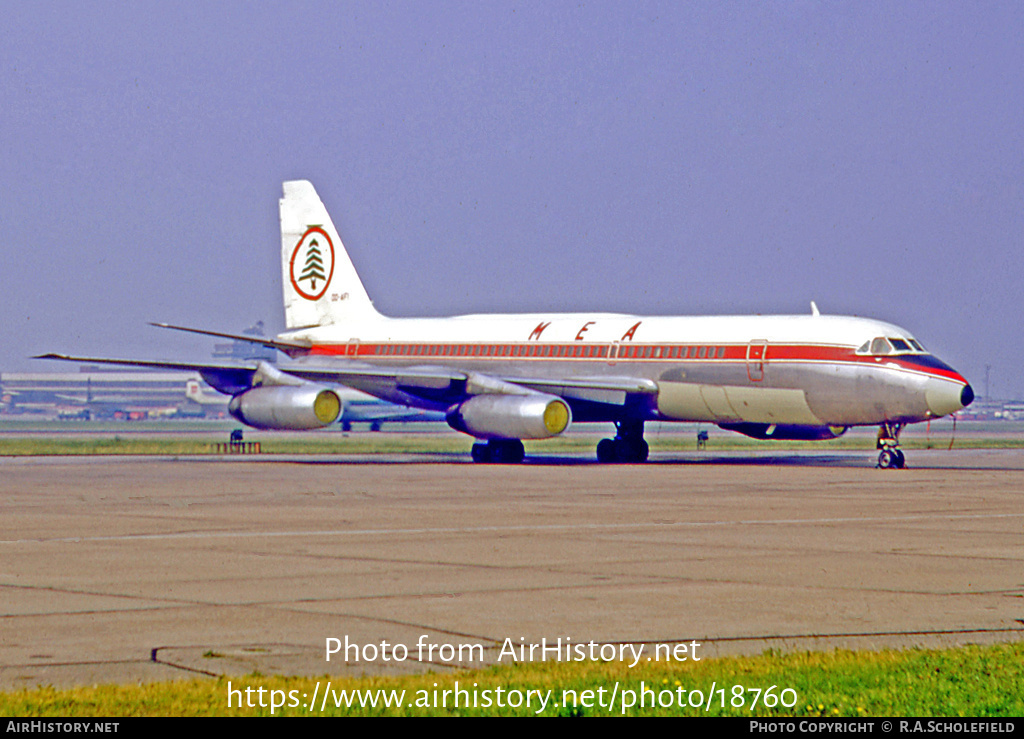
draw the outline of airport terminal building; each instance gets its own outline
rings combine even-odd
[[[50,373],[0,373],[0,415],[32,415],[40,418],[141,420],[150,418],[215,417],[225,415],[227,398],[216,393],[196,373],[133,371],[112,371],[92,366],[82,366],[78,372]]]

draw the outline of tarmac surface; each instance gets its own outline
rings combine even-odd
[[[0,460],[0,689],[191,678],[204,675],[392,673],[497,662],[502,647],[550,640],[646,645],[699,643],[700,656],[780,650],[978,643],[1024,639],[1024,451],[910,451],[907,470],[878,470],[870,453],[662,454],[646,465],[602,466],[581,457],[540,457],[520,466],[473,465],[466,455],[217,458],[25,457]],[[324,659],[329,638],[350,643],[349,659]]]

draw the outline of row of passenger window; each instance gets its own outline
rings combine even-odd
[[[725,347],[701,346],[623,346],[619,348],[618,358],[684,358],[709,359],[725,357]]]
[[[613,347],[606,344],[580,344],[560,345],[524,344],[508,345],[454,345],[391,344],[379,346],[377,353],[386,356],[469,356],[609,358]],[[691,359],[725,358],[725,346],[640,346],[620,345],[614,356],[619,359],[662,359],[666,358]]]

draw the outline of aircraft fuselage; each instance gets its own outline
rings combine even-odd
[[[339,335],[333,325],[282,333],[280,340],[312,342],[306,362],[346,360],[383,367],[424,366],[449,367],[504,377],[642,378],[654,382],[657,390],[642,397],[643,408],[629,407],[629,417],[660,420],[823,427],[917,422],[959,411],[974,395],[964,377],[920,347],[906,330],[878,320],[828,315],[659,317],[580,313],[570,314],[487,315],[437,319],[380,319],[360,324],[359,336]],[[618,420],[606,401],[609,392],[596,388],[568,398],[576,421]],[[433,404],[421,394],[413,397],[397,382],[369,379],[359,388],[398,403],[428,404],[442,411],[450,400],[440,395]],[[886,339],[882,353],[872,351],[872,341]]]

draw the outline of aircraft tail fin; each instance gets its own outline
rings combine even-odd
[[[207,402],[207,398],[203,394],[198,381],[190,380],[186,384],[186,398],[200,404]]]
[[[293,329],[349,322],[378,316],[325,207],[310,181],[284,181],[280,210],[282,249],[283,293],[287,328]]]

